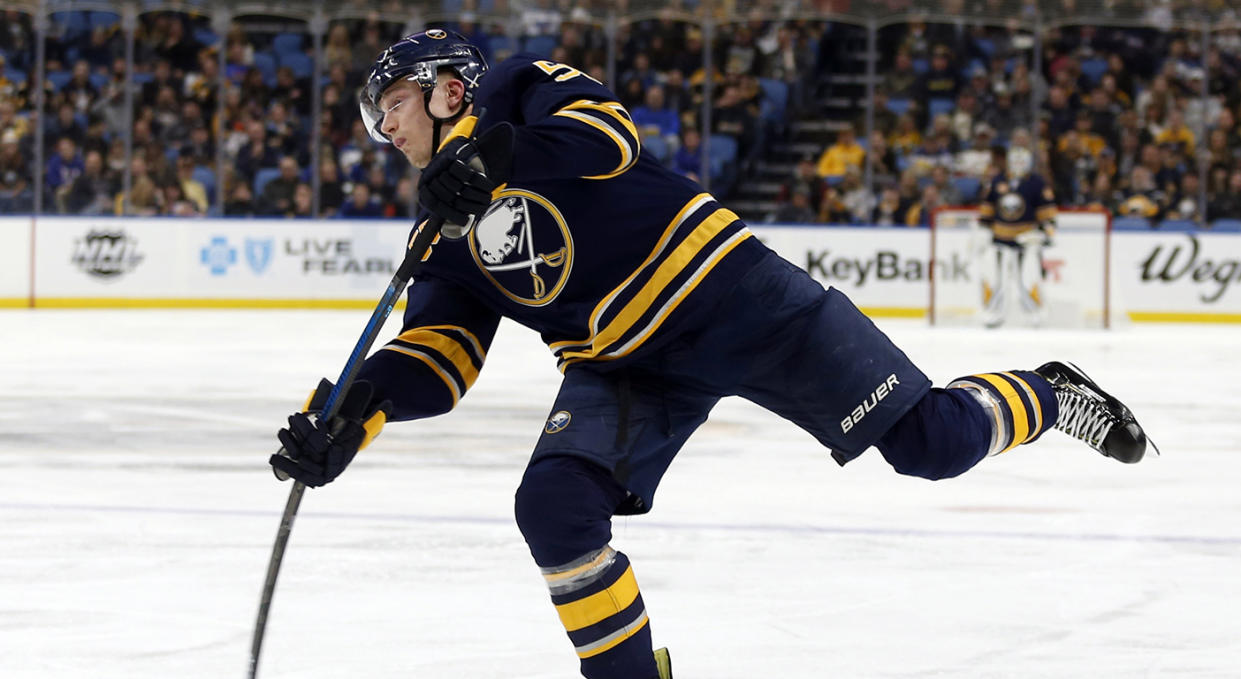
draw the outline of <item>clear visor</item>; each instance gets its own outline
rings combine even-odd
[[[384,92],[395,83],[403,80],[417,83],[424,94],[435,87],[437,68],[444,60],[430,60],[412,64],[409,72],[393,78],[377,78],[374,73],[359,97],[359,106],[362,119],[371,138],[380,143],[392,143],[390,137],[381,130],[386,111],[379,106]]]

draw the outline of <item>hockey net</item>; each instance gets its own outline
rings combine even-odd
[[[1044,277],[1040,287],[1046,311],[1039,325],[1060,328],[1111,328],[1110,260],[1111,215],[1103,210],[1059,208],[1054,242],[1043,250]],[[929,317],[932,325],[983,325],[981,272],[988,264],[983,257],[991,257],[990,234],[979,225],[978,209],[969,207],[949,207],[936,210],[931,225],[931,258],[937,264],[931,268]],[[1006,325],[1027,326],[1034,322],[1023,315],[1010,303]]]

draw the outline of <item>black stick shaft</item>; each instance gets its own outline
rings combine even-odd
[[[354,381],[364,359],[409,280],[425,256],[443,224],[443,220],[433,216],[418,230],[389,286],[374,311],[327,399],[321,419],[326,422],[336,415],[340,406],[340,396],[345,393]],[[305,484],[295,481],[287,500],[269,562],[252,641],[248,677],[255,679],[267,621],[278,576],[295,517],[305,490]]]

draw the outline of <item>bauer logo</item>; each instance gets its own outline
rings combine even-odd
[[[549,418],[545,426],[545,432],[549,434],[554,434],[563,431],[568,425],[571,420],[571,414],[567,411],[562,410],[555,413]]]
[[[847,433],[856,425],[883,400],[894,391],[896,386],[900,384],[895,373],[889,375],[885,381],[881,383],[860,403],[853,409],[852,413],[841,421],[842,433]]]
[[[105,279],[115,279],[135,269],[144,259],[144,255],[138,252],[136,239],[126,234],[124,230],[109,231],[101,230],[91,230],[84,236],[76,240],[71,261],[83,271],[89,275]]]
[[[222,236],[214,236],[207,246],[201,247],[199,259],[201,263],[208,268],[213,276],[221,276],[226,275],[230,267],[237,263],[237,249],[231,246],[226,238]]]

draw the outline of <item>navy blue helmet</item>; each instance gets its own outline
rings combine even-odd
[[[407,36],[391,46],[378,56],[360,96],[361,114],[371,137],[380,142],[390,143],[391,139],[380,128],[385,113],[378,105],[384,91],[400,78],[417,83],[423,92],[424,106],[429,117],[436,122],[436,133],[442,124],[457,118],[473,101],[475,91],[488,66],[480,51],[460,34],[440,29],[431,29],[424,32]],[[464,101],[461,110],[446,118],[435,117],[429,107],[433,90],[437,83],[438,71],[442,68],[452,68],[465,85]]]

